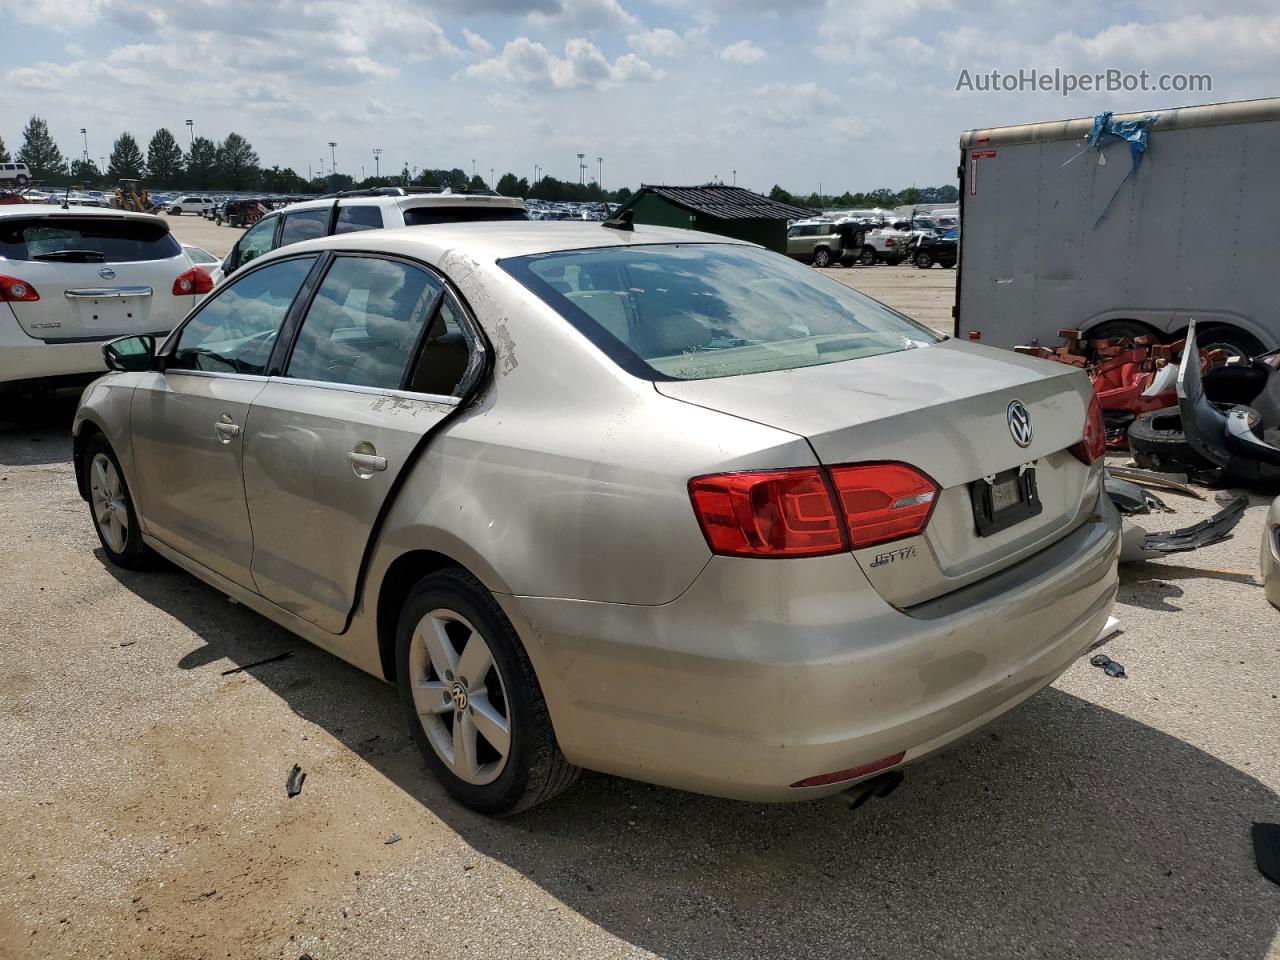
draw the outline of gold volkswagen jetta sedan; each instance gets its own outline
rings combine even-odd
[[[135,568],[159,555],[330,652],[397,685],[411,730],[431,770],[461,803],[496,815],[523,810],[564,790],[582,767],[690,790],[749,800],[784,801],[826,796],[896,769],[988,722],[1051,682],[1099,635],[1117,592],[1118,521],[1100,487],[1104,430],[1086,378],[1075,369],[940,336],[833,280],[753,245],[672,229],[579,223],[496,223],[428,226],[336,236],[290,246],[259,259],[219,287],[162,344],[137,336],[107,345],[110,372],[87,389],[74,422],[76,471],[108,559]]]

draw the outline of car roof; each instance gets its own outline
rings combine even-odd
[[[272,255],[290,255],[311,250],[333,250],[397,253],[437,263],[446,252],[460,252],[482,262],[547,253],[636,245],[683,243],[707,243],[758,246],[747,242],[715,234],[665,227],[638,225],[631,231],[609,228],[596,221],[490,221],[449,223],[355,232],[319,238],[280,247]]]
[[[524,201],[518,198],[489,195],[476,195],[441,193],[437,194],[382,195],[359,195],[308,200],[286,206],[277,211],[283,213],[332,207],[336,200],[339,207],[355,205],[388,207],[395,206],[403,210],[425,207],[453,207],[480,206],[520,210],[525,209]]]
[[[48,217],[71,216],[82,219],[87,216],[121,219],[145,220],[164,225],[167,231],[169,224],[164,218],[152,214],[101,207],[93,207],[77,206],[70,209],[65,209],[59,205],[45,204],[15,204],[13,205],[0,205],[0,217],[13,216],[37,216]],[[62,197],[63,190],[51,194],[55,197]]]

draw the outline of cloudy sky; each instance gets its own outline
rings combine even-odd
[[[777,182],[794,191],[832,192],[953,182],[958,136],[966,128],[1280,94],[1280,7],[1272,0],[1208,5],[1188,0],[996,0],[958,4],[943,0],[895,0],[871,5],[840,0],[150,0],[0,0],[7,35],[0,64],[0,136],[13,151],[29,114],[44,115],[67,156],[81,153],[80,127],[88,127],[91,156],[105,156],[116,133],[127,128],[144,143],[158,126],[167,126],[186,144],[185,119],[195,119],[197,134],[217,139],[234,129],[250,139],[264,162],[317,173],[333,139],[341,173],[373,172],[372,147],[383,148],[382,168],[456,166],[531,176],[536,163],[552,176],[577,179],[577,153],[603,157],[604,185],[705,182],[716,176],[762,190]],[[1081,93],[956,91],[960,73],[1056,69],[1085,73],[1115,70],[1211,74],[1212,92]]]

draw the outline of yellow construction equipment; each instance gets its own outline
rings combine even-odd
[[[113,195],[112,206],[118,209],[140,212],[149,212],[153,210],[154,206],[150,200],[147,192],[138,179],[121,179]]]

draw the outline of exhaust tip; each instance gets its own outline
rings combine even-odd
[[[843,795],[852,811],[857,809],[873,798],[885,798],[892,794],[904,781],[904,776],[901,771],[893,770],[861,782],[848,789]]]

